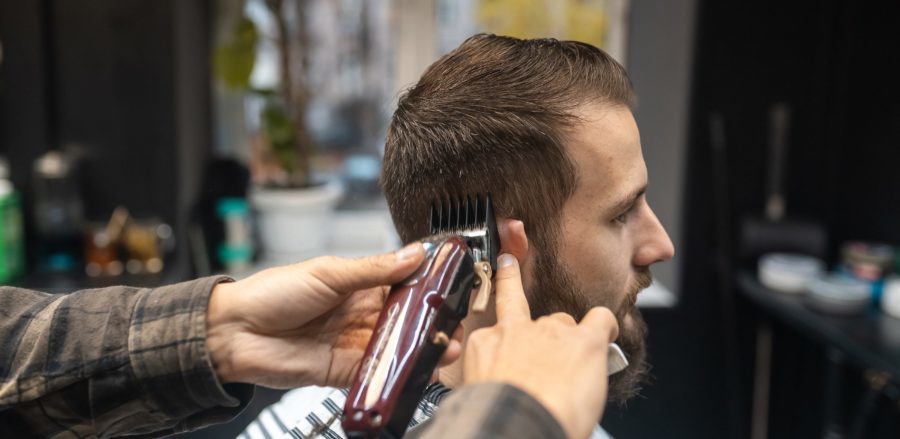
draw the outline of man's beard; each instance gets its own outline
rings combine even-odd
[[[606,306],[614,312],[619,326],[619,335],[616,341],[626,355],[629,365],[626,369],[610,377],[607,400],[621,406],[640,392],[642,384],[648,374],[649,366],[646,360],[646,348],[645,341],[647,330],[646,324],[635,304],[637,293],[650,285],[652,279],[648,268],[638,272],[633,282],[629,285],[626,298],[618,308],[616,303],[601,303],[604,299],[610,301],[620,297],[621,291],[603,291],[590,294],[578,287],[573,277],[559,262],[555,255],[555,251],[544,251],[538,253],[533,273],[532,286],[526,293],[533,318],[558,312],[563,312],[574,317],[579,321],[593,306]],[[624,324],[626,315],[631,317],[628,325]]]

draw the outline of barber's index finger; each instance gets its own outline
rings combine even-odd
[[[499,255],[497,264],[498,268],[495,278],[495,286],[497,322],[526,319],[530,320],[530,311],[522,284],[521,275],[518,263],[515,257],[507,253]]]

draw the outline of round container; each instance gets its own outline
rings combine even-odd
[[[813,277],[808,283],[807,303],[810,307],[826,313],[842,315],[850,315],[865,312],[871,303],[871,283],[841,275],[829,274]]]
[[[772,290],[790,294],[798,294],[806,291],[807,283],[810,279],[824,272],[826,263],[816,258],[799,254],[781,253],[770,253],[762,256],[759,261],[758,270],[758,276],[761,283]]]
[[[327,254],[330,243],[334,209],[342,194],[342,187],[337,181],[303,189],[269,189],[258,187],[252,188],[249,194],[249,200],[256,213],[261,246],[263,250],[263,259],[276,263],[289,263]]]
[[[885,281],[883,291],[881,298],[881,309],[887,314],[900,319],[900,277],[892,276]]]

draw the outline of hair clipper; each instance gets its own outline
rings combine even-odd
[[[476,312],[484,312],[489,302],[500,243],[490,195],[477,196],[432,206],[430,236],[422,240],[425,250],[425,259],[418,269],[401,283],[392,286],[362,360],[361,366],[347,396],[342,426],[348,436],[356,438],[398,438],[403,436],[441,355],[449,344],[451,336],[468,312],[471,294],[476,294],[470,308]],[[619,346],[611,342],[608,357],[608,374],[613,375],[629,365]]]
[[[474,311],[484,311],[488,304],[500,244],[490,196],[476,196],[431,206],[431,235],[421,241],[425,249],[425,259],[418,269],[404,281],[393,286],[387,298],[364,356],[359,371],[347,397],[342,424],[344,430],[350,437],[401,437],[405,432],[416,407],[442,354],[450,342],[450,338],[469,311],[471,293],[476,294],[471,306]]]

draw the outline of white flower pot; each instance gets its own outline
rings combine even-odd
[[[326,254],[330,248],[333,211],[342,194],[342,186],[336,181],[308,188],[300,189],[277,189],[257,187],[250,188],[249,199],[255,211],[263,260],[269,263],[291,263]]]

